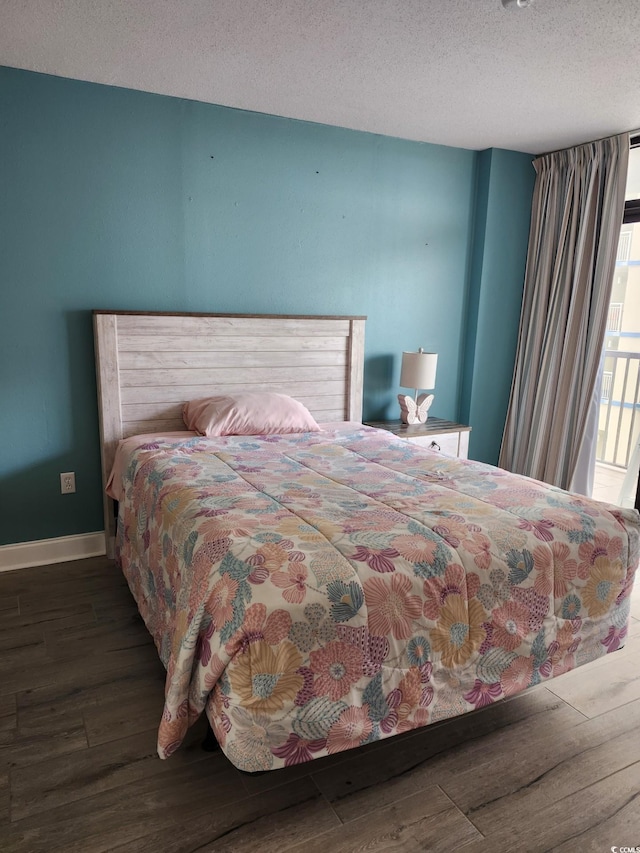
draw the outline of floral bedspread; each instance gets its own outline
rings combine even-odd
[[[639,514],[578,497],[549,486],[479,463],[449,458],[361,425],[345,424],[314,434],[255,438],[128,440],[118,534],[119,561],[167,670],[165,706],[157,746],[163,759],[178,748],[188,728],[205,709],[223,751],[236,766],[248,772],[276,768],[348,749],[489,704],[619,648],[626,636],[630,594],[639,554]]]

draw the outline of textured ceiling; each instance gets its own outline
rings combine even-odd
[[[640,0],[535,0],[528,9],[503,8],[500,0],[0,0],[0,64],[53,74],[417,140],[475,149],[497,147],[537,153],[640,127]]]

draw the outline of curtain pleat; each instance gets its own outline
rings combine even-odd
[[[623,213],[629,150],[629,133],[543,156],[534,161],[536,176],[519,337],[512,388],[499,461],[501,467],[568,489],[574,479],[595,386],[604,338],[618,242]]]

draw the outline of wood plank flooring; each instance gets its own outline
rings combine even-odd
[[[513,851],[609,851],[612,846],[640,846],[640,583],[634,592],[630,635],[625,649],[503,703],[356,751],[257,776],[239,774],[221,753],[202,752],[203,720],[194,727],[182,749],[164,763],[156,757],[156,731],[163,704],[164,671],[120,572],[104,557],[0,574],[0,850],[4,853],[206,853],[212,851],[243,853],[322,853],[444,851],[463,850],[469,853]]]

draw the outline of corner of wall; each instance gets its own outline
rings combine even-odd
[[[461,422],[469,423],[471,416],[473,377],[474,371],[478,316],[482,275],[482,267],[485,244],[488,200],[491,167],[492,149],[476,152],[474,187],[472,202],[470,207],[471,225],[470,231],[472,236],[468,264],[466,300],[464,315],[464,332],[462,340],[460,396],[459,403],[459,417]]]
[[[497,464],[512,380],[518,332],[528,244],[532,199],[535,177],[531,155],[499,149],[489,149],[479,153],[475,203],[474,242],[469,277],[461,416],[472,428],[470,443],[470,457],[491,464]]]

